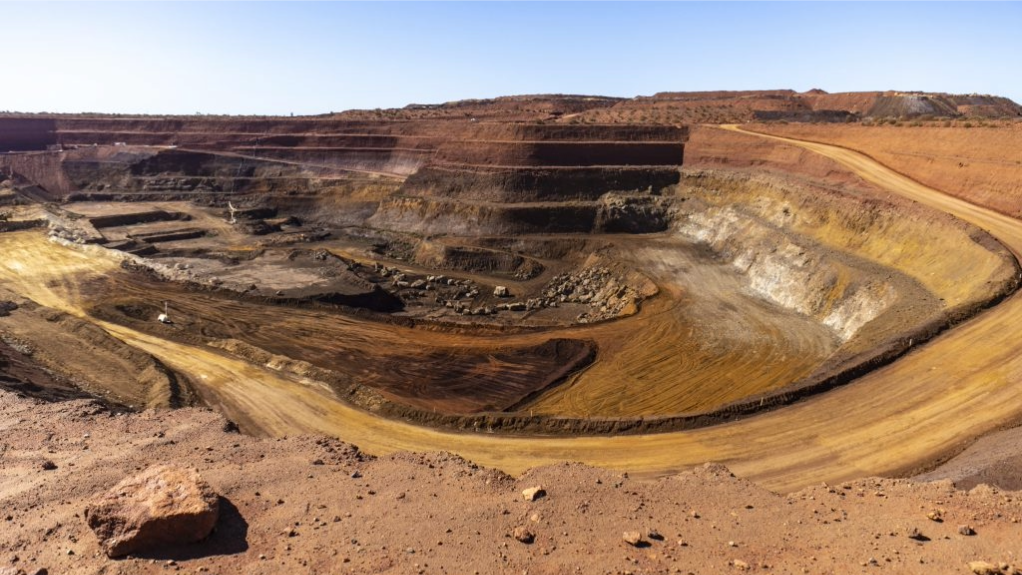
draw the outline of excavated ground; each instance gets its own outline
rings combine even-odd
[[[847,460],[822,443],[801,446],[810,456],[796,464],[770,453],[752,457],[760,436],[770,443],[769,415],[753,418],[722,439],[717,430],[636,438],[504,439],[430,431],[395,418],[464,429],[596,433],[697,427],[783,404],[842,383],[900,354],[1013,290],[1017,269],[1010,255],[977,229],[857,186],[852,197],[808,180],[695,170],[681,173],[678,184],[600,195],[596,201],[564,196],[564,171],[552,168],[538,175],[526,166],[503,184],[507,202],[492,202],[485,218],[471,202],[448,201],[460,222],[480,226],[478,236],[422,239],[452,249],[440,257],[477,250],[525,256],[520,262],[493,280],[484,258],[468,257],[468,271],[430,280],[423,265],[438,253],[402,227],[407,220],[387,218],[389,198],[403,188],[382,176],[331,174],[322,188],[320,167],[302,185],[296,214],[280,210],[291,197],[285,188],[267,191],[254,174],[276,170],[290,181],[299,179],[298,167],[209,152],[197,155],[175,150],[166,169],[159,150],[125,148],[131,155],[103,165],[110,173],[77,200],[148,199],[126,211],[79,200],[48,213],[62,237],[102,243],[109,232],[117,249],[55,246],[36,231],[3,234],[7,289],[97,325],[166,366],[202,398],[255,434],[321,433],[348,438],[377,453],[444,445],[511,472],[567,457],[661,474],[721,454],[771,486],[797,485],[814,477],[851,477]],[[308,273],[310,261],[322,261],[333,281],[369,292],[370,283],[404,307],[396,312],[288,291],[284,269]],[[593,210],[586,234],[527,234],[505,239],[491,232],[514,220],[514,206]],[[903,469],[949,449],[930,442],[926,448],[911,442],[883,456],[870,468]],[[876,393],[846,415],[860,422],[913,409]],[[353,216],[340,208],[315,221],[323,206],[369,206],[378,225],[396,222],[395,230],[342,224]],[[696,414],[625,420],[548,418],[545,413],[593,415],[592,405],[613,415],[674,413],[689,408]],[[278,204],[241,204],[240,225],[225,225],[224,198],[258,198],[260,189]],[[496,285],[506,286],[525,310],[484,308]],[[521,193],[521,173],[545,182],[542,206]],[[205,196],[217,209],[166,203],[178,194]],[[220,261],[228,279],[194,270],[194,260]],[[165,300],[180,321],[170,328],[152,320]],[[768,147],[762,165],[793,156],[788,145]],[[743,318],[749,327],[727,329],[718,320],[721,313]],[[418,183],[407,196],[427,201],[438,190]],[[418,306],[423,294],[451,288],[461,295],[438,293],[434,306]],[[249,280],[276,266],[271,284],[253,287]],[[227,176],[242,159],[249,187]],[[431,413],[438,404],[452,411],[483,410],[482,416]],[[830,175],[843,172],[837,164],[812,164]],[[15,313],[54,314],[46,309],[21,306]],[[363,187],[369,192],[336,198],[339,192]],[[459,175],[440,188],[455,190],[463,181]],[[626,222],[632,233],[607,233]],[[140,260],[127,252],[156,249]],[[437,372],[456,375],[450,383],[434,376]],[[968,428],[989,428],[994,416]],[[129,404],[146,405],[140,392]],[[805,429],[808,412],[796,409]],[[721,138],[754,138],[719,132]],[[585,170],[569,177],[592,178]]]
[[[185,288],[138,273],[116,272],[79,285],[59,306],[188,344],[214,344],[248,360],[277,355],[309,367],[338,393],[356,393],[360,406],[406,416],[438,413],[458,416],[481,412],[528,411],[529,417],[654,416],[708,412],[752,396],[761,406],[770,391],[824,385],[864,363],[904,350],[907,337],[927,338],[955,313],[962,314],[1003,290],[1013,275],[1004,256],[972,242],[968,231],[931,217],[893,233],[901,234],[881,245],[850,245],[855,233],[889,228],[893,224],[873,213],[823,228],[813,219],[854,200],[818,190],[819,206],[773,181],[695,172],[669,196],[674,224],[666,233],[585,237],[582,247],[603,243],[594,255],[541,259],[537,277],[520,281],[480,274],[451,277],[473,311],[491,306],[492,312],[466,320],[456,307],[438,306],[446,289],[420,268],[402,268],[407,281],[386,282],[378,270],[401,261],[378,255],[378,245],[355,239],[314,241],[297,248],[276,248],[244,227],[227,224],[218,212],[181,202],[73,203],[62,208],[81,236],[145,258],[166,279],[186,281]],[[635,318],[587,327],[550,329],[567,323],[586,322],[592,306],[561,296],[562,305],[498,313],[500,298],[487,297],[497,279],[522,301],[548,291],[557,270],[604,269],[603,264],[620,270],[621,289],[647,296],[660,291]],[[908,266],[883,247],[933,225],[947,226],[949,241],[917,247]],[[946,249],[957,249],[970,264],[951,276],[935,272]],[[504,330],[546,326],[542,331],[517,335],[476,334],[466,346],[465,331],[489,326]],[[177,319],[172,329],[151,321],[167,301]],[[383,312],[419,321],[417,328],[377,322]],[[365,319],[335,312],[316,303],[372,310]],[[51,248],[26,246],[26,259],[44,257]],[[556,245],[573,239],[549,235],[532,241]],[[454,331],[429,329],[438,322],[465,326]],[[617,312],[628,316],[638,310],[633,303]],[[741,214],[728,206],[753,204]],[[195,291],[204,281],[216,291]],[[224,348],[224,340],[245,343]],[[419,276],[420,290],[408,287]]]

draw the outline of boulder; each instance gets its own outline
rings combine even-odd
[[[626,531],[628,532],[623,532],[622,539],[630,545],[635,546],[640,546],[645,543],[644,539],[639,531]]]
[[[496,286],[494,290],[494,297],[509,297],[510,295],[508,288],[505,286]]]
[[[535,536],[533,532],[527,528],[523,526],[519,526],[514,528],[512,535],[518,541],[526,544],[530,544],[534,542]]]
[[[522,491],[522,496],[525,501],[534,501],[545,496],[547,492],[540,486],[534,486],[526,489]]]
[[[85,508],[86,521],[99,540],[101,546],[108,556],[117,557],[162,546],[196,542],[208,536],[216,523],[219,511],[218,496],[200,476],[196,470],[172,465],[157,465],[122,481],[108,491],[95,497]]]

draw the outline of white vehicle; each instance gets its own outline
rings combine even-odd
[[[168,302],[164,302],[165,306],[164,313],[159,314],[158,319],[159,322],[165,324],[173,324],[173,322],[170,318],[169,313]]]

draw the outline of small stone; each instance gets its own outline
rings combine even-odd
[[[958,527],[958,534],[965,536],[971,536],[975,535],[975,530],[971,526],[967,525],[962,525]]]
[[[908,532],[907,536],[911,539],[918,541],[927,541],[930,539],[920,532],[918,528],[912,527]]]
[[[969,569],[976,575],[1001,575],[1001,570],[999,566],[983,561],[972,561],[968,563]]]
[[[622,537],[624,541],[630,545],[634,546],[638,546],[642,544],[644,540],[641,533],[637,531],[628,531],[623,533]]]
[[[317,466],[321,466],[325,464],[323,460],[321,459],[317,459],[312,461],[312,465]]]
[[[527,501],[534,501],[545,496],[546,496],[546,492],[543,488],[539,486],[528,488],[522,491],[523,498]]]
[[[728,541],[727,545],[730,547],[735,548],[733,547],[738,547],[738,544],[734,541]]]
[[[362,476],[362,474],[357,470],[353,472],[352,472],[350,476],[351,478],[356,479],[361,478]]]
[[[932,510],[927,513],[927,518],[935,522],[943,522],[943,512],[940,510]]]
[[[41,469],[45,471],[57,470],[57,465],[52,461],[50,460],[46,460],[41,463]]]
[[[663,535],[656,529],[650,529],[647,535],[650,539],[660,541],[664,539]]]
[[[514,528],[512,535],[518,541],[527,544],[531,544],[535,539],[534,533],[527,528],[523,526],[519,526]]]
[[[736,559],[732,561],[732,564],[736,569],[744,571],[749,569],[749,565],[747,562],[740,560]]]

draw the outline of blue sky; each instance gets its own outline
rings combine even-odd
[[[67,112],[301,114],[533,93],[562,93],[631,96],[667,91],[722,89],[821,88],[831,92],[894,89],[998,94],[1022,102],[1022,3],[770,3],[584,3],[75,3],[0,3],[3,57],[0,110]]]

